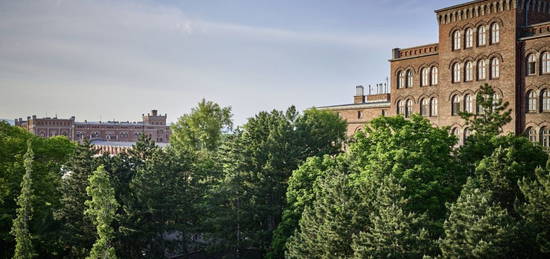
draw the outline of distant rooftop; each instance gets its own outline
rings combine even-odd
[[[137,143],[135,142],[126,142],[108,141],[98,140],[94,140],[90,142],[93,145],[104,146],[123,147],[131,147]],[[156,143],[157,146],[161,147],[165,147],[169,145],[169,143]]]

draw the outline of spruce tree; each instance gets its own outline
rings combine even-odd
[[[115,191],[111,183],[109,176],[103,166],[99,166],[95,172],[89,177],[89,185],[86,189],[88,195],[92,198],[84,203],[87,207],[84,214],[91,216],[97,231],[97,238],[91,250],[90,254],[87,258],[91,259],[102,258],[107,258],[112,259],[117,257],[112,242],[114,235],[114,231],[111,225],[114,220],[117,209],[119,205],[115,197]]]
[[[542,253],[550,254],[550,163],[546,170],[540,168],[536,170],[536,180],[531,181],[524,179],[518,184],[527,201],[521,208],[521,214],[530,226],[534,228],[534,235],[540,251]]]
[[[11,233],[15,238],[16,244],[14,258],[21,259],[33,258],[34,254],[31,235],[29,227],[32,216],[33,210],[31,202],[33,196],[32,181],[32,165],[34,158],[34,154],[32,148],[32,143],[29,139],[27,143],[27,151],[24,157],[24,162],[25,172],[21,184],[21,192],[17,199],[17,205],[18,207],[16,211],[17,216],[13,223]]]
[[[378,185],[374,199],[374,210],[369,214],[370,224],[368,224],[366,229],[353,237],[353,242],[352,246],[355,258],[420,258],[424,255],[430,254],[433,247],[433,243],[429,234],[425,227],[427,226],[428,220],[425,214],[419,215],[412,212],[406,212],[406,207],[410,201],[404,197],[405,189],[398,182],[396,178],[390,175],[385,177]]]

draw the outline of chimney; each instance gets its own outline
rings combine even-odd
[[[360,85],[358,86],[356,86],[356,95],[354,97],[354,104],[364,103],[365,99],[364,92],[364,87]]]
[[[392,59],[396,59],[400,58],[400,48],[394,48],[392,51]]]
[[[152,115],[153,116],[157,116],[158,110],[153,110],[151,111]]]

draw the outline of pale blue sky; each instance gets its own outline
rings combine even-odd
[[[69,117],[74,114],[78,120],[139,120],[142,113],[154,108],[167,115],[172,122],[204,98],[232,107],[238,125],[261,110],[284,109],[292,104],[301,109],[317,106],[348,103],[352,101],[355,85],[367,85],[384,81],[389,72],[389,62],[392,48],[437,42],[437,24],[433,10],[464,2],[457,0],[195,0],[0,0],[0,118],[24,117],[28,115]]]

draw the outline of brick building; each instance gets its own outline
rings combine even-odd
[[[364,123],[375,117],[387,114],[409,116],[413,113],[418,113],[427,118],[435,125],[446,126],[462,141],[471,133],[457,113],[461,111],[479,112],[475,98],[479,86],[486,83],[490,84],[497,92],[496,97],[508,102],[512,111],[512,121],[504,127],[504,131],[519,134],[526,134],[533,141],[540,142],[545,146],[550,146],[550,0],[477,0],[435,11],[439,29],[439,42],[432,44],[403,49],[397,48],[392,50],[390,77],[390,90],[384,101],[378,101],[379,95],[364,94],[363,87],[359,86],[353,104],[321,107],[339,112],[349,122],[348,133],[351,134],[361,128]]]
[[[37,118],[35,115],[27,117],[26,121],[21,118],[15,120],[15,125],[26,129],[30,132],[38,136],[44,137],[65,136],[72,140],[79,141],[87,139],[93,142],[99,142],[103,143],[108,142],[137,142],[139,135],[144,134],[149,136],[155,141],[159,143],[168,143],[170,135],[170,127],[166,125],[166,121],[167,115],[160,115],[157,110],[153,110],[147,114],[142,114],[142,122],[121,122],[117,121],[99,122],[76,122],[74,116],[69,119],[51,118]]]

